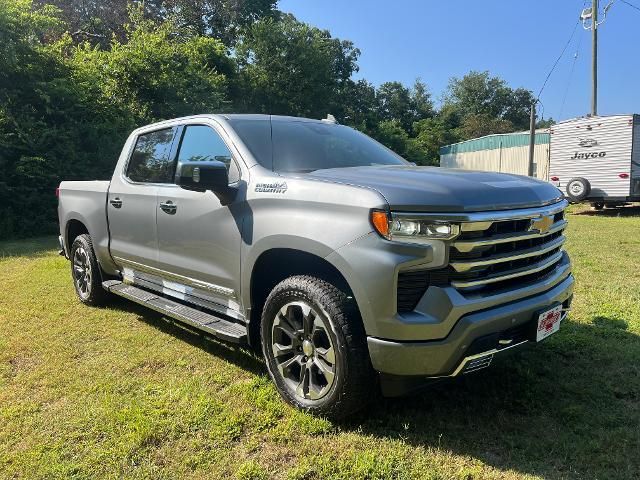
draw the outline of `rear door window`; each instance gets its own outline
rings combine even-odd
[[[126,175],[131,181],[146,183],[172,183],[174,174],[174,164],[171,160],[170,155],[173,140],[175,133],[175,128],[168,128],[143,134],[138,137],[135,147],[129,162]]]

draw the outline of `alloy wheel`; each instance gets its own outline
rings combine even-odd
[[[329,320],[324,313],[319,311],[304,301],[294,301],[286,304],[279,310],[272,324],[271,347],[278,371],[288,389],[299,398],[310,400],[317,400],[325,396],[330,390],[334,382],[337,368],[334,348],[332,337],[329,333]]]
[[[92,275],[91,264],[89,256],[84,248],[85,247],[80,247],[75,250],[73,258],[73,274],[76,287],[81,296],[86,299],[90,293]]]

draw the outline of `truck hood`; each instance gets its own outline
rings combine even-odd
[[[549,204],[562,199],[562,192],[549,183],[523,176],[501,173],[413,166],[368,166],[317,170],[308,174],[311,178],[338,183],[343,183],[377,190],[387,201],[392,210],[411,211],[457,212],[498,210],[533,207]]]

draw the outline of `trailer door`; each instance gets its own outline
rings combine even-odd
[[[636,199],[640,198],[640,115],[633,115],[633,140],[631,164],[631,195]]]

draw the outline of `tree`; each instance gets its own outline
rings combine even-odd
[[[457,129],[460,122],[456,111],[450,107],[444,106],[436,116],[418,121],[414,125],[414,130],[416,133],[416,143],[425,155],[422,164],[431,165],[439,165],[439,151],[442,146],[454,143],[460,140],[459,133]]]
[[[68,28],[70,35],[76,43],[82,43],[88,41],[93,44],[100,44],[107,47],[114,35],[120,40],[124,39],[126,33],[124,27],[127,23],[129,18],[128,5],[148,5],[148,3],[137,0],[34,0],[34,7],[39,8],[48,4],[56,6],[59,10],[58,17],[64,21]],[[147,7],[147,11],[151,15],[153,11],[153,7]]]
[[[530,118],[531,106],[534,99],[532,92],[523,88],[518,88],[514,90],[511,90],[504,112],[501,118],[511,123],[516,130],[521,130],[528,129],[530,125]]]
[[[538,120],[536,124],[536,128],[540,129],[549,128],[557,123],[551,116],[550,118],[546,119],[542,119]]]
[[[413,123],[423,118],[427,118],[433,115],[433,104],[425,84],[417,79],[412,90],[397,82],[388,82],[384,83],[378,88],[377,93],[378,101],[380,105],[379,110],[379,116],[382,120],[399,122],[403,129],[408,132],[411,132]]]
[[[56,231],[56,199],[52,193],[60,180],[86,178],[109,178],[125,138],[134,127],[156,120],[194,113],[225,110],[229,106],[228,77],[235,74],[235,67],[221,42],[213,38],[179,35],[180,29],[170,21],[157,26],[135,14],[124,41],[113,40],[108,50],[86,43],[76,46],[68,34],[62,35],[64,27],[57,17],[58,11],[53,7],[33,8],[29,0],[0,0],[0,183],[0,237],[34,235]],[[61,38],[50,44],[50,38]]]
[[[413,86],[412,93],[412,106],[415,113],[416,121],[432,117],[436,114],[431,96],[426,84],[419,79],[416,79]]]
[[[488,72],[478,72],[472,71],[460,79],[455,77],[450,80],[445,103],[455,109],[462,119],[460,132],[463,138],[470,138],[479,134],[496,133],[527,129],[529,125],[530,106],[534,98],[530,91],[520,88],[514,90],[509,87],[504,80],[497,77],[491,77]]]
[[[155,3],[161,5],[161,10],[176,18],[178,24],[183,28],[187,28],[193,33],[203,36],[209,36],[219,39],[227,46],[234,46],[242,30],[261,19],[275,14],[276,0],[155,0]],[[165,14],[162,20],[168,19]]]
[[[96,90],[95,95],[104,106],[116,106],[140,123],[205,112],[225,111],[229,108],[228,77],[235,75],[235,67],[226,54],[226,49],[220,41],[210,37],[179,35],[180,29],[173,22],[165,22],[157,27],[151,20],[144,20],[140,11],[133,13],[132,22],[126,26],[127,35],[124,41],[113,40],[108,51],[86,43],[72,48],[69,60],[76,78],[86,90]]]
[[[350,78],[357,69],[356,62],[360,52],[350,42],[332,38],[328,31],[319,29],[298,21],[291,15],[283,15],[280,19],[266,18],[249,27],[237,46],[237,57],[243,84],[242,97],[239,102],[243,110],[275,114],[297,115],[319,118],[340,109],[339,101],[347,90],[353,87]]]
[[[225,45],[233,47],[241,30],[261,18],[274,14],[275,10],[276,0],[36,0],[36,5],[53,4],[61,10],[61,17],[68,24],[72,38],[78,43],[86,41],[108,48],[114,35],[118,41],[124,41],[127,35],[126,26],[129,19],[129,8],[140,9],[143,13],[145,18],[157,24],[170,20],[182,29],[183,34],[212,37],[221,40]]]
[[[373,134],[374,138],[407,160],[413,162],[420,164],[425,164],[425,154],[420,148],[419,144],[414,139],[409,137],[408,133],[404,129],[398,120],[387,120],[379,123],[378,127]]]
[[[362,79],[355,82],[351,80],[347,81],[344,88],[341,93],[341,98],[336,106],[337,110],[333,112],[342,122],[369,134],[374,132],[379,121],[379,104],[375,87],[366,80]]]
[[[475,138],[492,134],[509,133],[514,131],[514,126],[510,121],[493,117],[488,114],[469,114],[463,118],[461,124],[456,130],[458,136],[462,139],[468,139]]]
[[[56,17],[57,9],[50,7],[32,9],[30,0],[0,0],[0,237],[32,235],[55,230],[55,212],[56,200],[53,193],[60,172],[68,172],[82,163],[82,127],[90,122],[92,108],[82,103],[80,94],[70,79],[69,71],[53,49],[42,43],[42,39],[60,35],[63,26]]]

